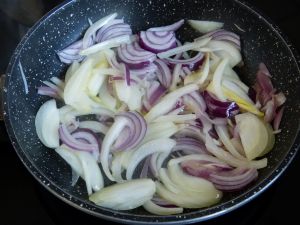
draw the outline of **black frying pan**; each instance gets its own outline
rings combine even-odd
[[[300,141],[299,132],[299,124],[300,112],[299,108],[300,84],[300,73],[295,52],[291,45],[283,38],[281,32],[272,24],[246,4],[233,0],[199,0],[195,1],[171,0],[134,1],[100,0],[96,1],[80,0],[78,1],[69,1],[52,11],[33,27],[22,40],[15,52],[8,67],[4,90],[4,114],[6,126],[13,145],[22,162],[37,180],[47,189],[59,198],[71,205],[90,214],[106,219],[120,222],[135,223],[178,223],[202,221],[228,212],[248,202],[264,190],[276,180],[286,168],[294,157],[298,149]],[[88,26],[87,19],[94,21],[113,12],[118,12],[132,27],[135,32],[149,27],[169,24],[182,18],[191,19],[217,20],[225,22],[225,28],[241,35],[243,53],[245,64],[239,71],[245,82],[253,82],[256,69],[259,62],[265,62],[273,75],[274,84],[279,90],[283,90],[288,99],[282,125],[282,133],[278,136],[274,150],[268,156],[270,164],[267,168],[260,170],[259,180],[243,191],[225,195],[221,203],[208,209],[185,211],[181,216],[158,216],[150,215],[140,208],[132,211],[125,212],[109,210],[96,206],[87,200],[87,195],[83,181],[75,187],[70,186],[71,171],[68,165],[51,149],[45,148],[39,141],[35,131],[34,120],[36,112],[40,106],[48,98],[37,95],[36,90],[43,80],[47,80],[52,76],[61,76],[65,71],[67,67],[58,61],[55,51],[61,49],[80,37],[83,32]],[[25,94],[23,82],[18,65],[19,61],[22,63],[30,92]],[[188,29],[182,29],[180,35],[182,39],[191,39],[197,35]],[[245,32],[240,31],[238,27],[242,28]]]

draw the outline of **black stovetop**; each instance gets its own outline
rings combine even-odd
[[[39,185],[24,167],[12,147],[6,134],[3,122],[0,122],[0,148],[1,153],[0,160],[1,182],[0,189],[1,203],[0,224],[9,225],[25,224],[36,225],[42,224],[46,225],[79,224],[83,225],[88,224],[107,224],[107,222],[85,214],[75,209],[59,200]],[[299,189],[297,184],[300,168],[300,156],[298,154],[290,166],[278,180],[266,191],[261,195],[246,205],[232,212],[218,218],[202,223],[205,224],[226,224],[253,225],[276,224],[294,224],[298,219],[298,208],[293,206],[298,206],[300,199]],[[0,0],[0,28],[1,32],[0,39],[1,46],[0,61],[0,75],[4,73],[10,57],[21,37],[36,20],[61,1],[59,0],[46,1],[40,0]],[[300,0],[294,0],[276,1],[270,0],[247,0],[252,4],[269,17],[281,28],[300,52],[299,24],[300,22]],[[19,13],[22,8],[26,8],[30,11],[23,13]]]

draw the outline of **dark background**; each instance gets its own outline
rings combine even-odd
[[[67,205],[55,197],[38,184],[25,168],[17,156],[9,142],[3,122],[0,122],[0,166],[1,176],[0,191],[1,201],[0,225],[16,225],[23,224],[38,225],[42,224],[47,225],[78,224],[82,225],[89,224],[107,224],[108,222],[87,215]],[[268,190],[251,202],[235,211],[215,219],[202,223],[207,225],[220,224],[258,225],[269,224],[291,224],[297,223],[299,216],[299,211],[296,207],[300,201],[299,188],[297,184],[300,168],[300,159],[298,154],[290,166],[284,173]],[[46,1],[38,0],[0,0],[0,31],[1,29],[0,42],[1,46],[0,53],[0,74],[4,73],[10,57],[13,51],[20,39],[26,32],[30,26],[49,10],[62,1],[56,0],[50,0]],[[270,18],[280,27],[300,52],[299,23],[300,25],[300,0],[294,0],[276,1],[270,0],[247,0],[253,5]]]

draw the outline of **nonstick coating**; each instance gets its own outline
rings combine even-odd
[[[15,150],[24,164],[31,173],[45,188],[64,201],[73,206],[88,213],[105,219],[129,223],[178,223],[202,221],[228,212],[248,202],[268,187],[283,171],[294,157],[299,146],[299,120],[300,116],[299,107],[299,84],[300,74],[295,53],[290,44],[284,39],[278,29],[247,5],[233,0],[197,0],[193,1],[175,0],[120,1],[116,0],[99,0],[95,1],[80,0],[67,2],[49,13],[27,33],[17,48],[8,67],[4,92],[4,98],[5,120],[8,132]],[[67,68],[57,58],[56,52],[79,38],[88,26],[88,17],[93,21],[114,12],[118,12],[119,16],[124,18],[132,27],[135,32],[153,26],[166,25],[181,19],[196,19],[220,21],[225,22],[225,28],[235,32],[241,36],[242,44],[242,51],[245,65],[238,70],[242,79],[250,85],[254,80],[256,70],[260,62],[264,62],[270,70],[276,88],[283,91],[288,98],[282,123],[282,131],[277,137],[274,150],[268,155],[269,162],[267,168],[260,170],[258,181],[245,190],[240,192],[225,195],[221,203],[208,209],[196,210],[186,210],[182,215],[166,216],[160,216],[150,215],[141,208],[130,211],[113,211],[96,206],[87,200],[87,195],[84,183],[80,181],[75,187],[71,186],[71,169],[54,151],[43,146],[38,139],[35,131],[34,120],[37,109],[49,98],[37,95],[36,87],[40,86],[42,81],[47,80],[53,76],[62,76]],[[192,32],[186,25],[180,32],[180,40],[191,40],[198,35]],[[29,89],[29,93],[25,94],[21,73],[18,67],[18,62],[22,63]]]

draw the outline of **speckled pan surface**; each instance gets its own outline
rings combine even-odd
[[[299,147],[300,89],[300,74],[298,64],[299,60],[290,44],[286,42],[276,27],[268,22],[251,8],[243,3],[232,0],[197,0],[193,1],[175,0],[122,1],[114,0],[79,0],[77,1],[70,1],[52,11],[34,26],[24,38],[17,48],[8,67],[4,95],[5,122],[13,145],[20,158],[27,168],[40,183],[59,198],[75,207],[88,213],[105,219],[130,223],[138,222],[147,224],[152,223],[189,223],[205,220],[228,212],[248,202],[268,187],[287,167],[295,155]],[[169,24],[182,18],[189,19],[199,19],[223,21],[226,29],[234,31],[241,36],[243,53],[245,64],[239,71],[246,82],[253,82],[258,62],[264,62],[269,68],[274,77],[275,87],[284,91],[288,99],[285,113],[282,123],[282,132],[277,138],[275,148],[268,157],[269,163],[268,167],[260,171],[260,175],[257,182],[244,191],[225,196],[221,203],[208,209],[185,211],[182,215],[170,216],[158,216],[150,215],[141,209],[125,212],[119,212],[97,207],[86,200],[87,196],[83,182],[71,188],[71,172],[69,167],[53,150],[45,148],[39,141],[36,134],[34,124],[35,115],[40,105],[48,98],[36,95],[36,87],[40,86],[42,81],[54,76],[62,76],[67,67],[60,63],[55,53],[78,38],[88,26],[88,17],[93,21],[114,12],[118,12],[119,16],[124,18],[132,27],[135,32],[149,27]],[[191,40],[196,34],[187,29],[181,29],[179,37],[183,40]],[[22,64],[28,85],[29,93],[25,93],[22,77],[18,65],[19,61]],[[243,32],[238,28],[242,28],[246,32]]]

